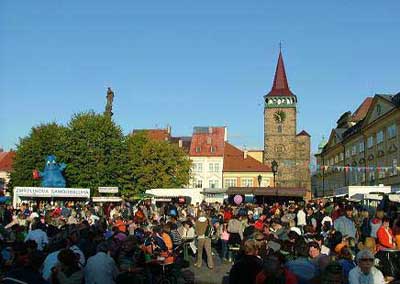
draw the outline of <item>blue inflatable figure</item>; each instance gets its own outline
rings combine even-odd
[[[46,159],[46,164],[43,172],[36,172],[34,170],[34,177],[42,179],[41,183],[42,187],[64,187],[66,186],[66,182],[64,177],[63,177],[62,173],[66,167],[67,166],[63,163],[59,164],[56,162],[56,157],[53,155],[49,155]]]

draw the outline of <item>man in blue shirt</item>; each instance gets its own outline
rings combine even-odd
[[[345,214],[334,221],[334,227],[337,231],[341,232],[343,236],[347,236],[355,239],[356,237],[356,228],[355,224],[353,220],[353,208],[350,204],[345,207]]]
[[[295,250],[297,258],[293,260],[287,262],[286,267],[294,274],[295,274],[298,279],[298,284],[305,284],[310,283],[311,280],[316,277],[319,273],[317,266],[308,259],[308,246],[305,241],[301,239],[297,242],[295,246]]]

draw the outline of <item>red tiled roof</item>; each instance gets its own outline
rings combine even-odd
[[[352,117],[354,121],[360,121],[365,118],[366,115],[373,100],[373,97],[367,97],[363,102],[357,109],[353,114]]]
[[[152,129],[147,131],[147,134],[150,139],[157,140],[162,140],[164,141],[169,140],[170,136],[170,135],[166,129]]]
[[[225,131],[225,127],[195,127],[191,142],[189,154],[191,156],[223,156],[224,154]]]
[[[149,139],[161,141],[168,141],[171,137],[169,132],[168,129],[136,129],[138,130],[133,130],[133,134],[142,131],[146,133]]]
[[[224,172],[271,172],[271,168],[268,166],[263,164],[247,154],[246,158],[244,157],[245,153],[239,149],[230,144],[226,142],[225,143],[223,169]]]
[[[275,73],[273,84],[271,91],[266,95],[268,96],[294,96],[294,94],[290,91],[284,65],[282,53],[280,52],[279,54],[278,61]]]
[[[311,135],[307,132],[304,130],[301,131],[301,132],[296,135],[299,136],[305,136],[303,135],[311,137]]]
[[[171,143],[176,144],[179,148],[183,149],[186,153],[189,153],[191,144],[191,141],[192,137],[171,137]]]
[[[15,156],[15,152],[0,152],[0,171],[4,171],[9,172],[12,170],[13,160]]]

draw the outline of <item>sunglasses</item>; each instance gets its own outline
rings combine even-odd
[[[375,260],[371,258],[366,258],[364,259],[360,259],[360,261],[364,261],[367,262],[365,261],[372,262]]]

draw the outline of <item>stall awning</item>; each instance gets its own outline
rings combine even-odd
[[[92,197],[92,201],[95,202],[114,202],[118,203],[123,201],[121,197],[113,196],[101,196],[99,197]]]
[[[223,194],[227,192],[227,189],[225,188],[205,188],[204,187],[202,194]]]
[[[244,195],[247,194],[252,194],[255,196],[268,196],[291,197],[304,197],[306,194],[307,190],[304,188],[296,188],[298,187],[290,188],[285,188],[279,187],[275,188],[267,187],[248,187],[244,188],[236,187],[232,187],[227,190],[227,195],[240,194]]]

